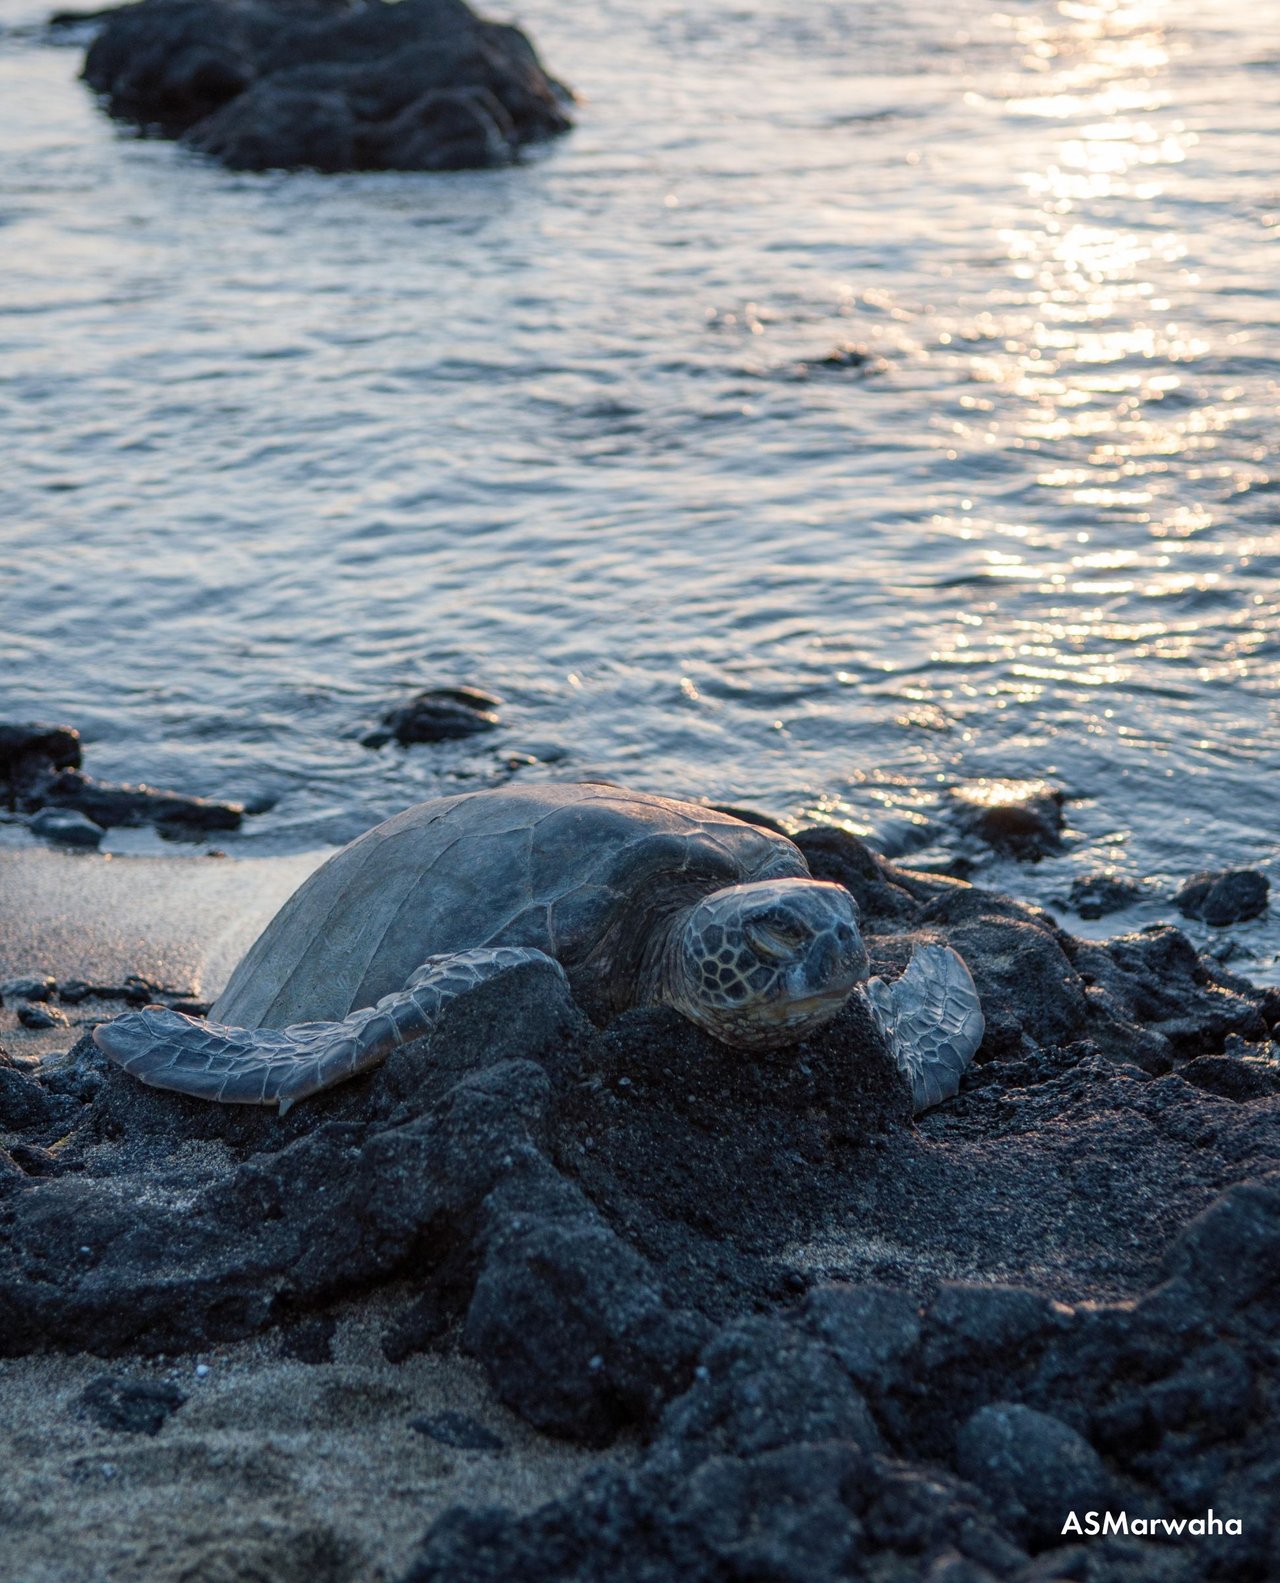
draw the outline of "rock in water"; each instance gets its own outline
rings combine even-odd
[[[1037,861],[1062,847],[1064,793],[1040,781],[982,780],[953,789],[955,812],[960,829],[997,852],[1024,861]]]
[[[1110,873],[1102,872],[1079,877],[1072,882],[1066,903],[1084,919],[1096,919],[1124,909],[1141,899],[1141,887],[1137,883]]]
[[[570,92],[546,74],[531,44],[518,28],[479,19],[462,0],[145,0],[110,12],[86,57],[84,76],[113,116],[168,137],[178,137],[235,169],[434,170],[489,167],[511,162],[525,145],[568,131]]]
[[[0,778],[9,783],[9,794],[11,798],[23,790],[28,782],[61,769],[78,768],[81,762],[80,734],[70,727],[37,723],[0,723]]]
[[[63,845],[96,848],[104,835],[104,828],[76,810],[53,808],[44,808],[31,821],[30,828],[33,834]]]
[[[102,827],[154,825],[163,833],[185,830],[192,831],[239,829],[244,814],[241,806],[140,785],[135,786],[99,781],[76,770],[64,770],[41,786],[29,800],[37,807],[71,810]]]
[[[1174,899],[1184,916],[1202,920],[1212,926],[1223,927],[1245,921],[1262,913],[1267,907],[1270,883],[1264,874],[1251,870],[1227,870],[1215,872],[1202,872],[1192,876],[1184,883]]]
[[[427,689],[417,694],[406,703],[392,708],[383,715],[380,727],[362,738],[362,745],[377,748],[394,739],[402,745],[460,739],[488,731],[499,725],[498,700],[477,690],[463,687]]]

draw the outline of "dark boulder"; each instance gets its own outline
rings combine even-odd
[[[1251,870],[1225,870],[1195,874],[1184,883],[1173,900],[1185,917],[1202,920],[1214,927],[1224,927],[1245,921],[1261,914],[1268,905],[1269,881],[1263,873]]]
[[[10,802],[19,795],[28,783],[55,770],[78,767],[81,762],[80,734],[72,727],[29,723],[0,723],[0,782],[7,783]]]
[[[237,169],[438,170],[487,167],[511,162],[525,145],[567,131],[569,93],[546,74],[527,38],[516,27],[485,21],[457,0],[143,0],[107,14],[86,58],[84,75],[114,116],[187,143]]]
[[[714,1455],[753,1456],[799,1442],[848,1441],[869,1452],[884,1449],[881,1436],[870,1411],[835,1354],[827,1346],[777,1318],[752,1317],[724,1327],[700,1357],[695,1381],[666,1411],[662,1431],[671,1452],[688,1468]]]
[[[281,168],[305,168],[329,173],[351,169],[356,163],[357,136],[355,119],[344,96],[334,90],[293,85],[287,80],[269,79],[257,82],[192,127],[186,136],[187,145],[237,170],[258,171]]]
[[[707,1322],[668,1307],[655,1274],[643,1258],[616,1235],[581,1196],[548,1171],[540,1183],[526,1179],[502,1187],[485,1209],[489,1245],[467,1314],[463,1344],[482,1361],[498,1396],[538,1428],[591,1445],[606,1445],[622,1427],[652,1422],[666,1400],[690,1379],[697,1350],[708,1332]]]

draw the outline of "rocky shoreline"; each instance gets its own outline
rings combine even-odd
[[[430,1361],[485,1381],[483,1421],[440,1419],[455,1470],[420,1489],[422,1520],[411,1545],[413,1495],[403,1492],[395,1544],[360,1500],[328,1511],[332,1556],[310,1577],[723,1579],[1266,1579],[1275,1574],[1280,1439],[1269,1413],[1280,1355],[1280,993],[1255,989],[1166,925],[1100,943],[1073,938],[1047,913],[947,876],[911,872],[834,827],[796,835],[815,873],[848,886],[860,905],[874,970],[894,974],[922,940],[952,943],[968,960],[987,1008],[988,1036],[958,1098],[912,1124],[906,1091],[859,1002],[804,1047],[751,1059],[724,1049],[666,1011],[637,1011],[594,1029],[553,976],[526,966],[458,1001],[431,1038],[398,1053],[384,1069],[276,1117],[149,1092],[105,1064],[87,1036],[15,1027],[16,992],[0,1014],[0,1366],[0,1381],[52,1355],[84,1374],[83,1352],[99,1358],[92,1436],[125,1446],[187,1444],[200,1414],[189,1358],[218,1358],[225,1413],[236,1417],[235,1359],[281,1357],[316,1381],[358,1359],[385,1383]],[[1060,1522],[1075,1507],[1199,1517],[1209,1505],[1244,1531],[1158,1546],[1132,1537],[1064,1540]],[[449,1483],[514,1431],[526,1448],[515,1462],[575,1469],[531,1500]],[[32,1003],[65,1011],[83,1028],[118,1008],[45,985]],[[410,1397],[393,1389],[383,1408],[387,1435],[409,1435]],[[219,1577],[258,1576],[228,1557],[223,1534]]]

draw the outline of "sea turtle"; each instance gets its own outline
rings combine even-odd
[[[206,1022],[160,1007],[122,1015],[93,1034],[105,1054],[146,1084],[228,1103],[278,1104],[279,1110],[380,1063],[393,1049],[428,1032],[445,1001],[519,963],[550,958],[562,969],[579,1004],[599,1023],[634,1005],[667,1004],[726,1045],[755,1051],[794,1043],[834,1018],[859,983],[912,1089],[917,1111],[952,1095],[982,1036],[983,1019],[973,981],[958,954],[939,945],[917,949],[905,973],[890,985],[871,978],[854,900],[844,887],[812,879],[800,850],[783,835],[701,806],[597,783],[510,786],[424,802],[377,826],[335,854],[295,892],[239,964]]]

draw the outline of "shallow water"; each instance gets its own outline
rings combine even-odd
[[[1280,241],[1280,10],[1236,0],[807,4],[521,0],[520,15],[550,65],[583,95],[577,131],[522,169],[459,176],[241,177],[113,129],[75,79],[80,55],[21,29],[44,8],[1,0],[0,193],[0,369],[3,715],[65,719],[86,729],[92,771],[215,795],[280,794],[233,848],[337,840],[418,797],[502,778],[507,756],[533,752],[531,775],[607,774],[640,787],[843,819],[898,846],[927,839],[953,785],[985,776],[1044,776],[1068,790],[1075,841],[1066,856],[1032,869],[993,864],[990,880],[1045,901],[1062,895],[1071,874],[1106,866],[1154,880],[1146,922],[1178,876],[1205,865],[1261,864],[1280,886],[1280,717],[1277,245]],[[505,730],[480,747],[361,748],[380,705],[421,684],[473,680],[503,697]],[[1237,934],[1246,972],[1274,977],[1280,907]],[[843,345],[867,352],[861,367],[823,365]]]

